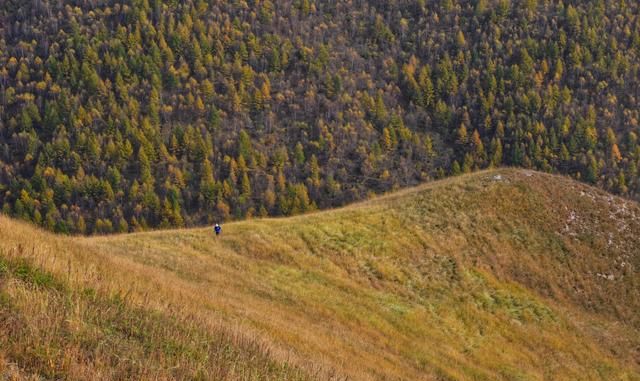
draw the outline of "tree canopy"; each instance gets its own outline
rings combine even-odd
[[[334,1],[298,0],[92,0],[3,1],[0,5],[0,205],[3,211],[62,233],[106,233],[206,223],[222,219],[291,214],[338,205],[430,179],[494,166],[511,165],[567,174],[629,197],[639,198],[640,4],[631,1],[467,0]]]

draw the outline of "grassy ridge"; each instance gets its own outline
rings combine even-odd
[[[285,219],[247,221],[226,225],[219,239],[208,229],[175,230],[104,238],[61,238],[34,231],[29,227],[0,217],[0,255],[6,264],[1,288],[0,329],[13,333],[0,346],[0,358],[25,372],[47,375],[47,364],[73,357],[73,366],[56,370],[55,375],[78,380],[78,369],[112,380],[128,375],[137,378],[296,379],[432,379],[437,380],[640,379],[639,351],[640,269],[640,226],[638,205],[563,178],[523,171],[499,170],[446,180],[338,210]],[[23,260],[53,285],[28,282],[17,269]],[[49,319],[40,331],[11,326],[11,321],[43,318]],[[139,367],[129,368],[113,358],[125,354]],[[71,309],[74,319],[62,318],[57,322],[49,316]],[[26,340],[42,342],[41,351],[27,351]],[[86,349],[106,339],[110,344],[96,352]],[[67,331],[70,319],[78,331]],[[122,333],[120,326],[139,334]]]
[[[204,320],[177,306],[167,303],[160,309],[156,303],[166,302],[162,300],[149,301],[151,294],[130,288],[128,279],[135,266],[118,268],[104,262],[104,258],[92,257],[64,239],[34,231],[28,227],[2,218],[0,222],[3,239],[0,245],[0,363],[0,379],[21,380],[60,379],[87,380],[123,380],[127,379],[148,380],[188,379],[193,380],[304,380],[309,379],[307,373],[272,355],[270,345],[231,326],[223,327],[215,322]],[[109,272],[123,270],[122,275]]]
[[[308,376],[285,363],[273,361],[268,354],[268,347],[242,335],[204,324],[199,320],[129,305],[127,294],[115,293],[109,295],[97,292],[92,288],[74,288],[18,258],[0,262],[2,289],[0,293],[0,329],[3,333],[0,343],[0,375],[22,379],[74,379],[78,380],[109,379],[134,379],[145,380],[182,379],[205,380],[218,379],[265,380],[272,379],[305,380]],[[11,255],[23,255],[20,250]]]

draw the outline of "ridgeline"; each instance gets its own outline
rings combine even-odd
[[[0,216],[0,377],[23,379],[117,380],[121,379],[320,380],[640,380],[640,252],[640,205],[570,179],[529,171],[508,169],[482,172],[443,180],[338,209],[283,219],[259,219],[227,224],[217,239],[210,227],[91,238],[54,236],[21,222]]]

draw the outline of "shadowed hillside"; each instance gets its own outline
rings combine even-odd
[[[565,178],[518,170],[498,170],[448,179],[337,210],[284,219],[253,220],[225,225],[222,237],[216,238],[208,228],[89,238],[65,238],[38,231],[26,225],[0,216],[0,373],[26,380],[34,374],[53,379],[221,379],[488,380],[640,380],[640,251],[640,206]]]

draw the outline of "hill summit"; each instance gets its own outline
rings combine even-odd
[[[339,209],[282,219],[260,219],[227,224],[217,239],[210,228],[164,231],[106,237],[78,238],[56,236],[0,216],[0,378],[98,379],[361,380],[640,380],[640,205],[566,178],[528,171],[506,169],[481,172],[431,183]]]

